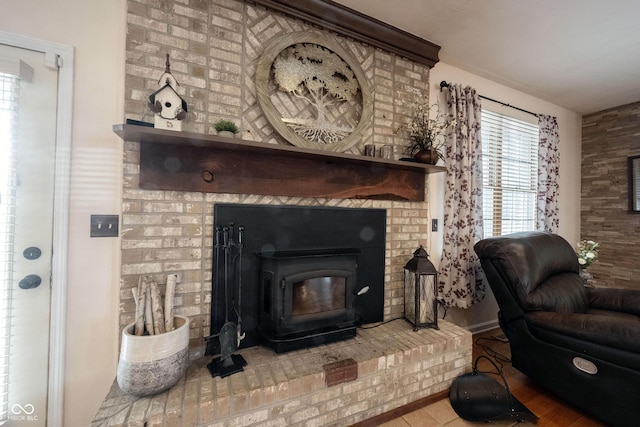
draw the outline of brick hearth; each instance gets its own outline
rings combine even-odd
[[[471,333],[445,321],[440,321],[440,330],[424,329],[414,332],[411,325],[404,320],[400,319],[369,329],[360,329],[354,339],[277,355],[264,347],[254,347],[238,351],[249,362],[244,371],[225,378],[212,378],[206,366],[211,358],[205,357],[192,361],[185,378],[169,390],[156,396],[140,398],[124,394],[115,382],[93,422],[91,427],[216,426],[281,426],[302,425],[306,426],[351,425],[447,389],[455,377],[471,370],[472,346]],[[334,386],[328,386],[325,372],[336,373],[336,365],[345,371],[343,381],[329,381]],[[350,358],[357,362],[357,376],[354,380],[356,368]]]

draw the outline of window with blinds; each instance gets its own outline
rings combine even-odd
[[[483,166],[483,199],[484,237],[497,236],[521,231],[534,230],[536,221],[537,165],[539,129],[537,125],[511,116],[484,109],[481,114],[481,126]]]
[[[9,74],[0,73],[0,423],[7,419],[8,414],[9,370],[11,311],[11,290],[13,281],[15,213],[16,177],[15,152],[19,98],[19,79]]]

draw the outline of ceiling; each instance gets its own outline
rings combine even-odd
[[[341,4],[394,26],[441,46],[439,58],[443,62],[548,101],[581,114],[586,114],[634,102],[640,101],[640,0],[394,0],[334,0]]]

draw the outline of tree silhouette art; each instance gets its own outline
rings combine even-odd
[[[358,94],[360,88],[356,76],[346,62],[335,53],[325,47],[310,43],[303,43],[293,45],[283,50],[273,62],[274,81],[279,90],[289,93],[310,103],[316,110],[316,119],[285,118],[281,119],[297,133],[307,139],[322,143],[332,143],[340,140],[352,132],[354,128],[337,126],[327,121],[326,114],[327,109],[344,102],[352,102]]]

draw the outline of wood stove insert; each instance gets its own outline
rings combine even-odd
[[[357,319],[352,304],[355,293],[357,257],[359,250],[351,248],[286,251],[260,253],[261,263],[260,296],[260,324],[261,344],[279,353],[354,337]]]

